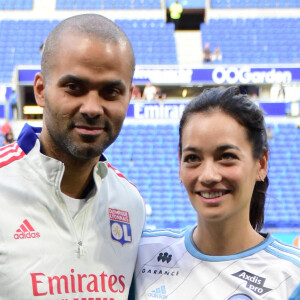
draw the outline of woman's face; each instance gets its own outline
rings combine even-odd
[[[182,131],[182,155],[180,158],[180,167],[179,172],[180,178],[186,189],[190,200],[198,215],[198,219],[210,222],[218,222],[234,218],[236,220],[249,220],[249,215],[250,203],[255,183],[265,178],[267,170],[267,153],[262,159],[253,159],[253,153],[252,144],[248,141],[246,129],[230,116],[220,111],[215,111],[207,113],[198,113],[191,116]]]

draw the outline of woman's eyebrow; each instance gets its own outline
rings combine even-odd
[[[222,151],[224,151],[230,149],[234,149],[240,151],[241,151],[239,147],[233,144],[225,144],[220,146],[219,147],[218,145],[217,150]]]

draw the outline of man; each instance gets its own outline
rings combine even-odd
[[[155,97],[157,90],[155,86],[154,85],[153,86],[151,82],[147,82],[144,88],[142,98],[146,100],[147,101],[152,101],[156,98]]]
[[[182,11],[183,13],[183,8],[181,4],[177,1],[176,1],[172,3],[169,8],[170,16],[170,17],[172,21],[175,25],[175,30],[178,30],[179,28],[179,21],[181,17]]]
[[[43,123],[42,129],[25,125],[16,143],[2,148],[0,154],[0,300],[103,299],[127,299],[137,253],[137,248],[144,222],[145,215],[144,203],[136,188],[108,163],[102,153],[118,137],[129,103],[132,90],[131,86],[134,69],[134,55],[130,43],[122,30],[109,20],[97,14],[87,14],[69,18],[60,23],[51,33],[47,39],[42,58],[41,73],[36,74],[34,82],[34,91],[37,104],[44,108]]]
[[[209,43],[206,43],[203,51],[203,62],[206,63],[211,63],[212,61],[212,54],[211,52]]]

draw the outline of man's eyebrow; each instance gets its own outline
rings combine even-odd
[[[72,82],[84,85],[97,85],[97,82],[92,82],[88,79],[81,78],[70,74],[66,74],[68,75],[63,75],[63,76],[59,78],[58,82],[59,84],[63,84],[67,82]],[[107,80],[105,81],[101,81],[101,85],[109,87],[119,86],[125,89],[126,88],[126,84],[121,80]]]
[[[68,82],[73,82],[83,84],[85,84],[89,82],[86,80],[73,75],[67,74],[68,75],[64,75],[59,78],[58,83],[61,84]]]
[[[120,87],[125,89],[126,88],[126,84],[121,80],[115,80],[113,81],[106,81],[102,82],[103,85],[109,87],[119,86]]]

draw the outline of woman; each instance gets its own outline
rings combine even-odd
[[[197,213],[197,226],[180,231],[162,230],[144,232],[139,249],[139,254],[135,272],[135,289],[136,299],[151,299],[155,298],[170,299],[230,300],[245,299],[283,300],[300,293],[295,291],[300,281],[300,249],[282,243],[270,235],[261,232],[264,220],[264,208],[268,179],[267,174],[269,150],[263,113],[246,95],[240,95],[237,87],[208,89],[188,104],[182,116],[179,128],[179,171],[180,179],[186,189],[191,203]]]

